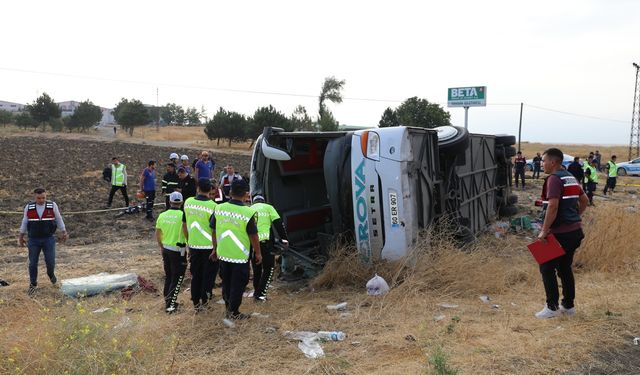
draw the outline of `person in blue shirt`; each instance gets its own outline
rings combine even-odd
[[[144,169],[141,175],[140,184],[140,189],[144,192],[146,199],[146,219],[150,221],[154,221],[153,213],[153,209],[156,192],[156,163],[153,159],[148,162],[148,167]]]
[[[212,177],[212,173],[215,166],[215,163],[211,160],[208,152],[204,150],[201,154],[201,158],[197,161],[195,165],[194,178],[198,181],[201,179],[206,179],[211,181]]]

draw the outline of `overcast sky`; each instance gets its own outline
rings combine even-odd
[[[0,78],[0,100],[28,103],[45,91],[57,101],[89,99],[100,106],[112,107],[123,97],[139,99],[148,104],[155,104],[157,87],[160,105],[170,102],[207,109],[209,117],[220,107],[250,115],[258,107],[271,104],[288,116],[299,103],[305,106],[310,114],[317,115],[317,97],[325,76],[346,80],[343,103],[329,106],[340,123],[352,125],[377,125],[384,108],[397,106],[406,98],[417,96],[442,105],[451,112],[453,125],[465,125],[463,108],[446,108],[448,87],[487,86],[487,106],[469,109],[469,129],[473,132],[518,134],[519,102],[525,102],[522,140],[549,142],[607,144],[629,144],[635,75],[632,62],[640,62],[640,1],[629,0],[533,1],[249,1],[18,1],[2,2]],[[226,89],[267,93],[233,92]]]

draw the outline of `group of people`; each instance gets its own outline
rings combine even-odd
[[[581,163],[580,158],[576,156],[572,163],[567,166],[567,171],[571,173],[576,179],[582,183],[582,186],[588,197],[589,205],[593,205],[593,197],[599,182],[598,172],[602,171],[606,174],[607,178],[603,191],[603,195],[613,194],[617,183],[618,168],[616,162],[617,158],[616,155],[612,155],[610,161],[602,168],[600,168],[600,156],[596,157],[595,153],[591,152],[585,161]]]
[[[253,270],[254,300],[265,301],[273,276],[275,264],[274,248],[276,241],[274,230],[278,237],[277,241],[285,246],[289,242],[283,222],[274,207],[266,203],[261,195],[250,196],[248,183],[242,179],[232,180],[229,190],[230,200],[220,202],[215,201],[210,180],[202,178],[197,181],[197,195],[185,199],[181,192],[175,191],[169,195],[169,209],[159,215],[156,224],[156,238],[163,260],[166,279],[163,292],[166,312],[173,313],[178,307],[176,300],[188,264],[191,275],[191,300],[197,313],[210,306],[216,279],[219,274],[222,284],[222,295],[225,305],[225,319],[245,319],[250,316],[242,313],[239,309],[250,277],[250,263]]]
[[[180,156],[176,153],[171,153],[166,164],[166,170],[161,181],[161,192],[164,196],[165,208],[170,206],[169,196],[173,192],[180,192],[186,199],[196,195],[196,182],[202,179],[208,180],[212,183],[215,194],[214,199],[217,203],[230,200],[230,189],[233,181],[241,180],[242,176],[236,172],[233,166],[229,164],[224,167],[218,178],[214,177],[215,162],[210,158],[209,152],[203,150],[191,164],[188,155],[184,154]],[[156,198],[157,180],[157,171],[158,163],[154,160],[149,160],[146,166],[140,174],[138,192],[136,196],[141,199],[145,199],[146,218],[151,221],[155,220],[153,213],[154,203]],[[114,156],[110,167],[106,168],[103,174],[104,178],[111,183],[111,187],[105,208],[111,208],[115,194],[119,191],[122,193],[126,207],[130,205],[127,189],[128,174],[125,164],[121,163],[118,157]]]

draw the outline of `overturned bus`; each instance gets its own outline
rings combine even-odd
[[[517,198],[510,193],[511,157],[515,155],[515,136],[505,135],[470,134],[463,128],[448,126],[432,129],[399,126],[351,131],[321,132],[286,132],[278,128],[266,128],[255,144],[251,163],[250,182],[252,196],[260,194],[280,212],[289,234],[290,250],[284,255],[290,272],[296,264],[308,274],[314,273],[327,259],[329,249],[337,237],[352,239],[364,261],[382,259],[395,260],[407,255],[418,239],[420,231],[436,223],[444,217],[455,226],[456,239],[468,243],[497,216],[509,216],[517,211],[514,205]]]

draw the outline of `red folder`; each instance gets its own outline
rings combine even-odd
[[[566,254],[562,247],[553,234],[549,234],[544,242],[541,240],[537,240],[527,246],[529,250],[537,262],[538,264],[542,264]]]

